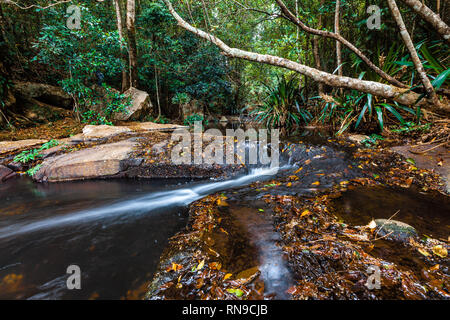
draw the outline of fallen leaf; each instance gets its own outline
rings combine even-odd
[[[419,253],[420,253],[425,256],[427,257],[430,256],[430,253],[429,253],[425,250],[421,248],[418,248]]]
[[[301,167],[295,171],[294,174],[296,174],[300,172],[302,169],[303,171],[303,167]]]
[[[447,257],[448,253],[447,249],[445,248],[441,245],[437,245],[433,247],[432,250],[434,254],[442,258],[443,258]]]
[[[232,275],[231,273],[227,273],[224,277],[223,279],[224,281],[230,278]]]

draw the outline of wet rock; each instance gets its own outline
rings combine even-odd
[[[26,139],[28,140],[10,141],[0,141],[0,155],[6,153],[18,151],[39,145],[44,143],[48,141],[49,140],[35,139]]]
[[[122,161],[126,160],[137,145],[137,142],[128,140],[118,142],[100,145],[92,148],[84,149],[46,159],[37,173],[35,174],[34,179],[38,181],[47,181],[51,182],[77,180],[108,177],[116,175],[123,170]]]
[[[440,175],[446,184],[446,192],[450,194],[450,154],[446,146],[439,146],[439,143],[432,144],[415,146],[409,145],[405,145],[393,147],[391,150],[403,156],[407,159],[412,159],[417,167],[434,171]]]
[[[0,182],[3,182],[7,180],[10,175],[14,173],[11,169],[5,166],[1,165],[0,166]]]
[[[375,221],[377,228],[378,236],[383,236],[387,239],[393,241],[404,242],[409,240],[409,238],[414,238],[418,236],[415,228],[407,224],[400,221],[384,219],[376,219]]]
[[[367,137],[369,136],[359,134],[356,134],[348,136],[348,139],[356,143],[361,144],[362,141],[370,137]]]
[[[173,124],[163,124],[151,122],[137,122],[127,125],[126,127],[134,131],[138,132],[142,132],[163,131],[173,131],[177,129],[188,128],[190,128],[188,126],[184,126]]]
[[[23,164],[22,164],[18,162],[13,162],[15,161],[11,162],[6,166],[9,168],[14,171],[22,171],[23,169]]]
[[[86,125],[83,129],[82,134],[84,139],[101,139],[111,137],[120,134],[125,133],[133,131],[127,127],[119,126],[97,125]]]
[[[153,107],[148,93],[144,91],[139,90],[132,87],[125,92],[124,93],[126,99],[131,99],[131,105],[128,106],[127,110],[123,112],[115,113],[113,117],[116,120],[137,120],[142,119],[147,116],[152,114],[153,110]]]
[[[59,106],[66,109],[70,109],[73,103],[73,99],[63,90],[59,87],[56,87],[51,85],[39,83],[29,82],[16,81],[13,86],[13,90],[18,94],[25,98],[30,99],[34,98],[40,101],[53,105]]]

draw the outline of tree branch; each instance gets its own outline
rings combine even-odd
[[[395,86],[403,88],[407,88],[407,86],[391,76],[386,73],[370,61],[360,50],[347,40],[339,34],[331,32],[324,30],[320,30],[312,28],[303,23],[298,17],[293,14],[281,0],[276,0],[284,15],[293,23],[297,25],[306,32],[324,37],[333,39],[341,43],[357,55],[367,65],[379,75],[379,76]]]
[[[400,0],[412,9],[434,28],[447,42],[450,42],[450,28],[439,16],[439,15],[434,12],[423,3],[423,1],[415,0]]]
[[[284,58],[270,55],[251,52],[229,47],[221,40],[213,35],[194,27],[181,18],[175,10],[169,0],[163,0],[172,16],[175,18],[179,25],[188,31],[198,36],[211,42],[221,49],[226,56],[235,58],[239,58],[247,60],[276,66],[292,70],[309,77],[318,82],[324,83],[331,86],[352,89],[368,93],[388,99],[392,99],[402,104],[409,105],[413,105],[418,100],[419,95],[411,91],[386,84],[370,81],[335,75],[312,68]],[[418,103],[422,105],[427,104],[432,107],[430,101],[423,99]],[[447,107],[446,113],[450,112]]]
[[[43,7],[39,5],[35,5],[23,6],[18,3],[11,0],[0,0],[0,2],[2,2],[6,4],[10,4],[15,6],[23,10],[27,10],[32,8],[45,9],[61,4],[70,2],[73,0],[66,0],[60,1],[52,4],[46,5],[48,6]]]

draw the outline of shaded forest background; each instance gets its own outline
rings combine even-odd
[[[273,126],[288,126],[304,123],[320,122],[330,124],[341,130],[363,128],[367,131],[378,131],[391,122],[405,128],[411,128],[419,124],[423,114],[418,106],[404,105],[363,92],[321,84],[295,72],[269,65],[224,56],[215,45],[179,27],[163,1],[140,0],[135,3],[135,31],[133,35],[127,27],[127,1],[100,1],[64,1],[48,7],[48,1],[0,1],[1,36],[0,47],[1,60],[0,93],[3,102],[8,88],[13,80],[41,82],[59,86],[76,98],[82,110],[81,118],[88,122],[93,118],[86,107],[96,98],[90,86],[99,82],[123,92],[129,85],[129,72],[133,73],[129,58],[134,42],[136,47],[136,76],[134,85],[150,94],[153,106],[161,112],[153,115],[152,119],[179,118],[181,105],[197,103],[205,115],[237,114],[250,111],[259,120]],[[334,40],[306,32],[283,17],[275,1],[250,0],[196,1],[183,0],[174,3],[179,14],[192,25],[215,35],[232,47],[286,58],[334,74],[387,83],[346,46],[337,46]],[[395,22],[385,1],[360,0],[354,1],[335,1],[313,0],[302,1],[290,0],[285,3],[304,23],[320,30],[336,31],[336,21],[339,21],[338,32],[363,52],[372,63],[395,79],[424,97],[425,91]],[[449,44],[413,10],[399,1],[398,6],[427,75],[438,93],[440,101],[448,104]],[[70,29],[65,25],[70,15],[65,11],[70,3],[81,7],[81,29]],[[449,1],[425,1],[426,5],[435,12],[448,24],[450,7]],[[371,14],[366,11],[372,4],[381,8],[381,28],[371,30],[366,26]],[[119,29],[115,3],[119,4],[122,33]],[[8,118],[7,110],[1,112]],[[340,15],[336,19],[336,7]],[[4,118],[2,126],[8,125]]]

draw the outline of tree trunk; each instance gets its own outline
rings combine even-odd
[[[372,94],[384,98],[393,100],[405,105],[411,105],[415,104],[419,97],[417,93],[390,85],[377,82],[335,75],[312,68],[284,58],[265,54],[260,54],[229,47],[223,41],[216,37],[192,26],[180,17],[173,7],[169,0],[163,0],[167,6],[171,14],[177,21],[179,25],[188,31],[198,36],[211,42],[221,49],[226,56],[235,58],[239,58],[285,68],[299,73],[309,77],[318,82],[334,87],[342,87]],[[433,103],[427,99],[422,99],[418,104],[427,106],[431,109],[435,109],[440,106],[433,105]],[[450,115],[450,106],[446,105],[438,110]]]
[[[135,0],[127,0],[127,9],[126,20],[128,40],[129,54],[129,59],[130,87],[137,87],[137,49],[136,42],[135,19],[135,10],[136,12],[135,4]]]
[[[387,0],[389,7],[393,17],[397,24],[400,31],[400,34],[411,56],[414,65],[416,70],[417,71],[424,86],[425,90],[433,102],[433,103],[438,105],[439,102],[433,87],[426,73],[422,64],[412,41],[404,23],[400,12],[396,4],[395,0]]]
[[[440,18],[438,14],[434,13],[431,9],[426,6],[423,1],[417,0],[400,0],[412,9],[433,27],[446,41],[450,43],[450,27]]]
[[[114,4],[116,13],[116,17],[118,33],[119,37],[120,45],[120,49],[122,58],[126,61],[127,56],[126,55],[126,51],[124,47],[123,40],[123,29],[121,13],[120,8],[119,0],[114,0]],[[127,74],[126,68],[122,68],[122,92],[124,92],[129,86],[129,78]]]
[[[313,53],[314,57],[315,65],[318,70],[322,69],[321,65],[321,61],[319,53],[319,39],[318,35],[314,35],[313,40]],[[324,93],[324,88],[323,83],[319,82],[318,85],[318,92],[321,97]],[[322,14],[319,14],[318,22],[319,28],[322,28]],[[324,5],[324,0],[320,0],[320,6]]]
[[[336,56],[337,66],[338,70],[337,71],[339,76],[343,76],[342,64],[341,43],[338,41],[336,41]],[[335,25],[335,34],[340,35],[340,28],[339,24],[340,16],[340,0],[336,0],[335,19],[334,23]],[[341,90],[341,96],[342,94],[342,88]]]

